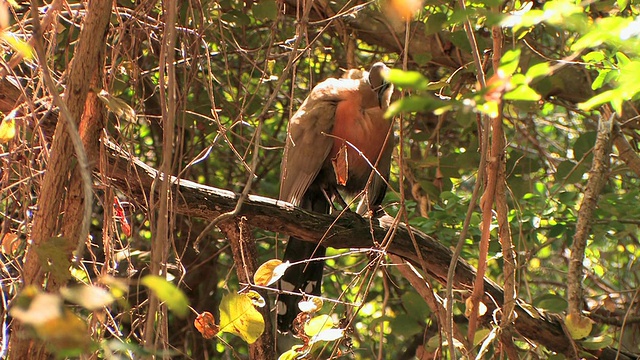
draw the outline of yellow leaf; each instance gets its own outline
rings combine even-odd
[[[305,324],[304,329],[305,334],[312,337],[322,332],[333,328],[333,321],[329,315],[321,315],[311,319],[308,323]]]
[[[9,32],[2,32],[0,36],[7,44],[17,52],[20,53],[23,58],[30,60],[34,58],[34,52],[32,47],[26,42],[21,40]]]
[[[261,286],[267,286],[272,284],[278,280],[284,273],[285,270],[289,267],[289,263],[284,263],[285,267],[281,266],[283,264],[281,260],[276,259],[272,259],[262,264],[257,270],[254,275],[254,284]]]
[[[278,360],[295,360],[300,358],[302,354],[306,354],[303,350],[303,346],[299,345],[294,345],[293,347],[279,356]]]
[[[579,339],[584,338],[589,335],[592,329],[593,324],[592,320],[579,314],[571,314],[571,313],[565,316],[565,324],[570,334],[573,339]]]
[[[312,313],[316,312],[322,308],[323,304],[323,300],[317,297],[313,297],[308,300],[304,301],[300,301],[298,304],[299,309],[303,312],[308,313]]]
[[[263,334],[265,327],[264,319],[254,306],[250,297],[244,294],[229,294],[223,297],[220,306],[220,332],[225,332],[232,333],[239,336],[249,344],[253,343]]]
[[[18,110],[12,110],[3,120],[0,124],[0,143],[5,143],[9,141],[15,137],[16,133],[15,116]]]
[[[267,304],[266,303],[265,299],[257,292],[253,290],[251,290],[245,293],[251,300],[253,305],[257,307],[263,307]]]

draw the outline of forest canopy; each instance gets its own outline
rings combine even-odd
[[[78,358],[297,359],[397,359],[472,358],[547,359],[577,358],[636,359],[640,353],[639,265],[640,247],[640,113],[640,4],[633,1],[467,1],[402,0],[350,1],[238,0],[92,1],[52,0],[48,2],[0,0],[0,176],[2,325],[0,356],[12,359]],[[381,212],[356,213],[357,195],[349,209],[337,201],[331,214],[322,214],[279,200],[282,161],[289,122],[315,86],[327,79],[363,74],[379,61],[392,69],[383,78],[395,87],[384,115],[390,124],[393,147],[390,173]],[[303,265],[325,262],[321,296],[304,296],[298,336],[276,332],[276,297],[283,294],[277,281],[291,264],[281,262],[288,237],[328,247],[324,259],[303,259]]]

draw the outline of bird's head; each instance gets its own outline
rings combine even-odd
[[[390,100],[393,89],[393,85],[386,80],[387,73],[391,70],[383,63],[381,62],[377,62],[373,64],[369,72],[368,81],[374,91],[376,92],[380,108],[386,109],[389,105]]]

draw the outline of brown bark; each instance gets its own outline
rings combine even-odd
[[[44,276],[41,264],[47,259],[39,259],[37,248],[57,235],[61,206],[65,199],[65,186],[72,169],[74,149],[65,121],[59,121],[56,127],[54,140],[52,144],[49,160],[38,199],[38,210],[35,214],[33,227],[30,235],[31,243],[25,261],[23,277],[24,285],[43,286]],[[93,1],[88,5],[87,14],[83,22],[73,60],[69,70],[69,80],[65,97],[71,120],[78,124],[84,112],[90,85],[89,81],[100,68],[103,46],[96,46],[96,44],[106,45],[105,40],[107,27],[111,11],[111,1]],[[40,345],[19,335],[20,329],[14,322],[13,335],[10,341],[10,359],[39,359],[47,356]],[[78,239],[71,238],[67,240],[70,244],[67,256],[71,258],[71,252]],[[61,284],[53,282],[48,284],[52,290]],[[44,59],[40,58],[40,66],[46,66]],[[34,38],[42,35],[35,33]]]
[[[578,217],[576,225],[576,230],[574,234],[568,273],[568,284],[567,295],[570,314],[582,317],[583,292],[582,283],[584,274],[583,263],[587,240],[589,236],[593,221],[593,215],[596,208],[599,195],[606,182],[609,169],[613,115],[608,116],[603,114],[599,123],[596,141],[593,152],[593,160],[583,198],[578,213]]]
[[[85,151],[91,168],[95,168],[98,162],[98,158],[100,150],[100,138],[103,131],[106,113],[106,109],[103,102],[98,98],[98,94],[91,90],[87,95],[85,109],[80,122],[79,131]],[[62,221],[61,232],[62,236],[68,240],[71,247],[75,244],[73,240],[78,239],[81,234],[81,218],[88,215],[83,214],[85,208],[84,204],[85,200],[83,190],[83,181],[80,172],[79,166],[75,166],[71,172],[66,201],[64,202],[63,209],[64,217]],[[103,73],[101,70],[104,66],[100,66],[94,73],[90,83],[90,89],[98,89],[102,88]],[[104,206],[111,207],[111,202],[107,202]],[[100,55],[101,58],[104,65],[104,56]],[[57,284],[52,286],[55,288],[62,284]],[[106,48],[101,47],[102,51]],[[51,288],[50,284],[47,288]]]

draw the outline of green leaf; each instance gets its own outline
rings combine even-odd
[[[533,89],[526,85],[521,85],[510,91],[503,96],[504,100],[528,101],[537,101],[541,99],[541,96]]]
[[[432,54],[427,52],[421,52],[423,53],[418,53],[414,55],[413,54],[413,59],[416,63],[418,65],[421,67],[427,65],[430,60],[431,62],[432,56]]]
[[[546,310],[552,312],[556,313],[560,313],[567,309],[568,304],[566,300],[562,297],[556,294],[545,294],[533,300],[533,305],[538,308]]]
[[[436,12],[428,16],[427,21],[426,19],[425,33],[428,35],[437,33],[441,31],[444,25],[448,20],[446,14],[440,12]]]
[[[556,179],[560,180],[568,184],[574,184],[581,181],[583,175],[586,170],[585,166],[581,166],[574,162],[570,160],[566,160],[559,164],[555,175]]]
[[[335,328],[329,328],[331,329],[326,329],[317,334],[317,335],[313,337],[313,341],[315,342],[324,341],[335,341],[342,338],[344,335],[345,329]]]
[[[586,101],[577,105],[582,110],[590,110],[605,103],[610,102],[620,95],[618,91],[611,90],[598,94]]]
[[[39,260],[39,261],[43,269],[49,272],[51,277],[58,283],[65,283],[71,276],[69,269],[71,265],[70,256],[76,244],[69,244],[66,238],[58,237],[54,237],[34,248]]]
[[[596,138],[597,135],[595,131],[591,131],[581,134],[575,142],[573,148],[575,159],[579,160],[583,158],[587,152],[592,151],[591,150],[595,144]]]
[[[223,297],[220,306],[220,318],[219,331],[231,333],[237,335],[250,344],[254,343],[264,332],[265,326],[264,320],[261,314],[257,311],[249,297],[243,294],[228,294]]]
[[[453,105],[449,102],[447,102],[427,96],[411,96],[400,99],[391,104],[386,113],[385,116],[390,117],[394,116],[402,112],[404,113],[425,112],[434,111],[443,107]]]
[[[549,75],[550,71],[550,67],[548,62],[543,62],[534,65],[530,67],[527,71],[526,76],[528,82],[530,82],[538,78],[539,77],[541,77]]]
[[[15,111],[13,111],[0,122],[0,143],[5,143],[11,140],[15,137],[16,133],[16,124],[14,119],[15,115]]]
[[[597,50],[599,51],[592,51],[582,56],[583,61],[591,63],[598,63],[604,61],[606,57],[605,56],[604,52],[601,50]]]
[[[142,278],[141,283],[150,289],[161,301],[166,303],[169,309],[182,319],[187,315],[189,308],[189,301],[183,292],[173,284],[168,281],[164,278],[154,275],[148,275]]]
[[[397,69],[391,69],[388,74],[387,80],[396,85],[404,89],[426,90],[428,86],[429,82],[422,74],[416,71],[405,71]]]
[[[407,315],[412,318],[418,321],[424,321],[428,317],[430,313],[429,309],[424,300],[421,296],[414,292],[408,292],[402,295],[401,300],[403,306],[407,311]]]
[[[237,10],[231,10],[221,16],[221,19],[227,22],[232,26],[246,26],[251,24],[251,18],[242,12]]]
[[[604,70],[600,70],[598,75],[591,85],[592,90],[596,90],[600,88],[605,84],[606,80],[609,76],[610,79],[610,74],[612,74],[616,75],[617,73],[609,69],[602,69]]]
[[[616,52],[615,56],[618,64],[622,67],[627,65],[632,61],[624,53],[620,52]]]
[[[595,337],[589,337],[583,341],[580,342],[580,344],[584,349],[591,350],[597,350],[602,349],[609,346],[613,343],[613,339],[607,335],[602,335]]]
[[[253,4],[252,8],[253,14],[255,18],[260,19],[276,20],[278,12],[278,8],[275,0],[263,0]]]
[[[510,50],[504,53],[504,54],[500,60],[500,68],[505,74],[509,76],[515,73],[518,67],[520,57],[521,53],[521,49],[516,49],[514,50]]]
[[[414,314],[412,314],[409,310],[407,314],[398,314],[394,317],[380,317],[381,322],[385,320],[389,322],[389,325],[393,334],[397,336],[408,338],[416,334],[421,333],[424,329],[422,325],[421,326]],[[424,317],[419,321],[424,322]]]

